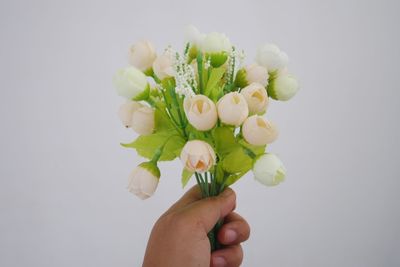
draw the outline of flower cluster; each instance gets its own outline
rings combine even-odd
[[[188,26],[185,31],[186,45],[182,55],[169,47],[159,55],[150,41],[140,41],[129,48],[129,66],[116,72],[113,82],[118,94],[128,100],[120,107],[118,113],[123,125],[134,130],[139,135],[134,141],[122,146],[135,149],[137,153],[148,160],[140,164],[130,175],[128,189],[142,199],[152,196],[156,189],[161,175],[158,165],[158,161],[169,161],[179,157],[183,164],[182,179],[183,187],[193,175],[202,191],[204,197],[217,195],[252,169],[256,180],[268,186],[275,186],[285,179],[285,169],[280,159],[274,154],[266,152],[266,146],[278,138],[278,130],[275,124],[265,117],[271,100],[287,101],[295,95],[298,89],[298,82],[287,70],[288,56],[275,45],[267,43],[258,49],[255,62],[242,66],[245,54],[233,46],[226,35],[215,32],[204,34],[193,26]]]

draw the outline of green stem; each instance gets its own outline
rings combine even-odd
[[[202,94],[203,92],[203,57],[202,53],[198,53],[197,56],[197,64],[199,79],[199,93]]]

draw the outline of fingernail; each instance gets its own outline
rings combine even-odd
[[[235,241],[237,238],[237,233],[233,230],[229,229],[228,228],[225,232],[224,236],[225,242],[229,243]]]
[[[225,189],[221,194],[222,197],[229,197],[232,193],[233,191],[229,189]]]
[[[213,267],[222,267],[226,266],[226,262],[224,258],[222,257],[213,257],[212,264]]]

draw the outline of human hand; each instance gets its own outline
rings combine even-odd
[[[240,266],[243,258],[243,252],[240,244],[248,239],[250,232],[249,224],[239,215],[233,212],[236,205],[236,196],[233,190],[229,188],[225,189],[220,196],[202,199],[199,187],[196,186],[191,189],[178,201],[158,219],[152,230],[148,243],[142,267],[206,267],[210,266],[215,267],[235,267]],[[207,234],[214,226],[218,220],[224,218],[224,223],[220,229],[217,236],[219,242],[224,245],[222,248],[211,253],[210,243]]]

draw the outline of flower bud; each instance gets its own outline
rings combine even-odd
[[[128,128],[132,127],[132,116],[135,111],[143,106],[143,105],[138,102],[129,100],[120,106],[118,113],[118,115],[121,121],[126,128]]]
[[[268,105],[268,96],[266,90],[262,84],[258,83],[251,83],[251,84],[242,89],[240,93],[243,95],[248,105],[249,113],[252,114],[262,114],[265,112]]]
[[[156,164],[152,162],[143,162],[133,170],[129,177],[128,187],[127,187],[129,191],[137,196],[143,200],[148,198],[153,195],[158,185],[159,180],[160,176],[160,171]]]
[[[210,57],[211,65],[216,68],[221,66],[227,61],[228,56],[230,52],[231,54],[232,46],[229,40],[225,34],[213,32],[206,35],[202,43],[202,48],[204,53]]]
[[[249,113],[248,105],[244,97],[240,93],[236,92],[232,92],[225,95],[218,101],[217,105],[218,115],[221,121],[226,124],[236,126],[240,126],[247,117]]]
[[[274,72],[281,69],[285,68],[288,62],[288,56],[283,52],[277,46],[273,44],[266,44],[262,46],[257,50],[256,60],[260,65],[265,67],[266,69],[267,67],[268,72]]]
[[[238,87],[243,88],[250,84],[255,82],[261,84],[265,87],[267,86],[268,82],[269,75],[266,68],[262,66],[256,64],[252,64],[243,68],[238,71],[236,77],[235,82]]]
[[[242,129],[242,133],[245,140],[250,144],[259,146],[269,144],[276,140],[278,136],[278,132],[277,129],[273,123],[269,122],[262,117],[258,115],[253,115],[246,119],[246,120],[243,124]]]
[[[119,69],[116,73],[113,78],[113,83],[119,95],[131,100],[144,100],[148,98],[150,89],[146,76],[139,70],[134,67],[128,67],[123,69]]]
[[[172,53],[167,52],[163,54],[158,56],[157,57],[153,63],[153,70],[157,77],[161,80],[168,77],[172,77],[175,75],[174,66],[173,68],[174,59]]]
[[[297,92],[299,88],[299,86],[297,80],[292,76],[288,74],[280,74],[278,73],[277,77],[271,80],[271,81],[267,88],[268,92],[268,95],[272,98],[276,100],[286,101],[292,98]]]
[[[195,128],[200,131],[205,131],[209,130],[214,127],[217,121],[217,111],[214,102],[204,95],[196,95],[193,97],[185,97],[184,102],[184,108],[186,116],[190,124]]]
[[[135,110],[132,114],[132,119],[131,126],[134,131],[141,135],[146,135],[150,134],[154,131],[155,125],[155,121],[154,110],[148,106],[142,105],[141,107]]]
[[[192,46],[196,46],[197,48],[201,48],[202,46],[202,44],[206,36],[206,35],[201,33],[196,27],[192,25],[189,25],[185,27],[185,33],[184,31],[185,40],[191,44]]]
[[[258,158],[254,164],[253,169],[254,178],[261,183],[268,186],[273,186],[277,185],[283,181],[284,181],[286,173],[285,167],[281,161],[276,155],[268,153],[263,155]]]
[[[185,168],[190,171],[195,172],[205,172],[209,170],[215,163],[216,157],[215,153],[212,147],[207,143],[203,141],[199,140],[191,140],[186,143],[181,152],[180,158]]]
[[[129,60],[130,64],[134,66],[140,70],[144,72],[147,71],[152,68],[153,63],[156,58],[156,54],[154,46],[148,41],[141,41],[131,46],[129,52]]]

